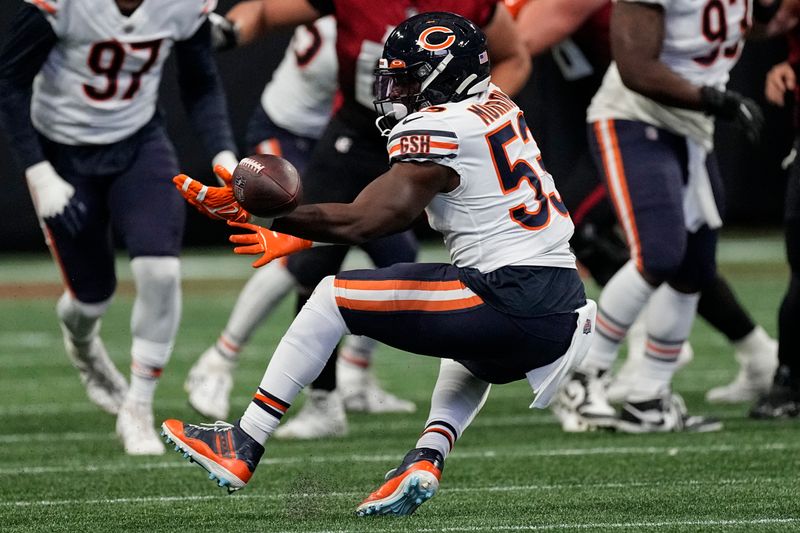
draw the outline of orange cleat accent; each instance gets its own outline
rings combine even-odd
[[[182,452],[185,458],[205,469],[209,474],[209,478],[221,487],[226,487],[231,492],[241,489],[249,482],[264,451],[263,446],[246,434],[238,425],[219,421],[213,424],[191,425],[175,419],[170,419],[162,423],[162,434],[167,442],[175,446],[175,451]]]
[[[371,494],[356,508],[357,516],[382,515],[410,515],[423,503],[434,496],[438,490],[440,480],[443,467],[443,459],[440,453],[428,448],[421,448],[410,451],[406,456],[400,466],[386,474],[386,482]]]

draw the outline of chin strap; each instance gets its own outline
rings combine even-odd
[[[388,137],[390,134],[392,129],[390,121],[393,118],[389,115],[393,115],[393,111],[385,115],[377,117],[375,121],[375,125],[379,131],[382,137]]]

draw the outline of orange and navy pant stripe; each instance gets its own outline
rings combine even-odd
[[[433,420],[427,424],[421,435],[424,435],[430,433],[437,433],[443,435],[448,441],[450,450],[452,450],[458,437],[458,432],[452,425],[445,421],[439,420]]]
[[[680,279],[691,284],[699,284],[713,278],[716,268],[714,257],[716,242],[715,232],[704,225],[692,233],[688,231],[683,191],[688,181],[688,151],[685,137],[640,121],[624,120],[599,120],[590,124],[589,139],[593,157],[608,189],[608,195],[615,208],[619,223],[625,234],[632,260],[640,272],[647,272],[666,279]],[[713,153],[708,153],[706,160],[708,178],[716,200],[722,196],[722,184],[718,166]]]
[[[272,416],[279,420],[282,418],[290,406],[290,404],[259,387],[252,400],[253,403]]]

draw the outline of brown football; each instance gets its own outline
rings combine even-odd
[[[235,198],[248,212],[261,217],[274,218],[287,215],[297,207],[302,199],[302,184],[298,173],[294,166],[286,160],[278,156],[258,154],[246,157],[239,162],[232,175],[232,185]]]

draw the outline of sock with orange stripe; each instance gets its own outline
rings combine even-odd
[[[371,362],[377,342],[369,337],[357,335],[347,335],[339,351],[340,362],[363,369],[370,366]]]
[[[485,402],[490,390],[490,384],[476,377],[461,364],[449,359],[442,359],[439,374],[432,396],[430,413],[421,437],[417,441],[416,448],[431,448],[438,451],[446,458],[456,441],[473,420]]]
[[[265,390],[259,387],[252,400],[241,419],[239,424],[243,431],[244,431],[258,442],[263,444],[277,427],[280,421],[290,406],[290,404]]]
[[[308,385],[318,377],[342,336],[349,332],[335,302],[333,291],[333,275],[322,280],[295,319],[281,340],[272,357],[259,387],[259,392],[268,399],[275,399],[288,407],[302,388]],[[266,411],[257,402],[269,404],[256,396],[245,412],[240,422],[241,428],[262,445],[267,440],[277,426],[279,419],[274,413]]]
[[[628,261],[611,279],[602,291],[599,301],[596,323],[596,332],[590,349],[581,366],[581,370],[595,372],[608,370],[616,359],[619,348],[629,329],[648,302],[656,289],[646,281],[638,271],[633,261]]]
[[[627,400],[635,402],[643,401],[658,397],[668,392],[672,378],[677,368],[677,360],[683,344],[689,336],[696,314],[699,292],[690,294],[678,292],[665,283],[655,293],[651,299],[646,318],[647,341],[645,347],[645,357],[638,368],[638,374],[633,382],[633,387]]]
[[[129,390],[126,399],[127,400],[143,403],[152,404],[157,385],[164,367],[150,365],[134,359],[131,366],[131,377]]]
[[[233,362],[237,360],[241,347],[247,343],[256,329],[292,289],[295,284],[294,278],[280,261],[274,261],[268,265],[256,270],[241,291],[224,330],[216,344],[216,348],[224,357]]]

